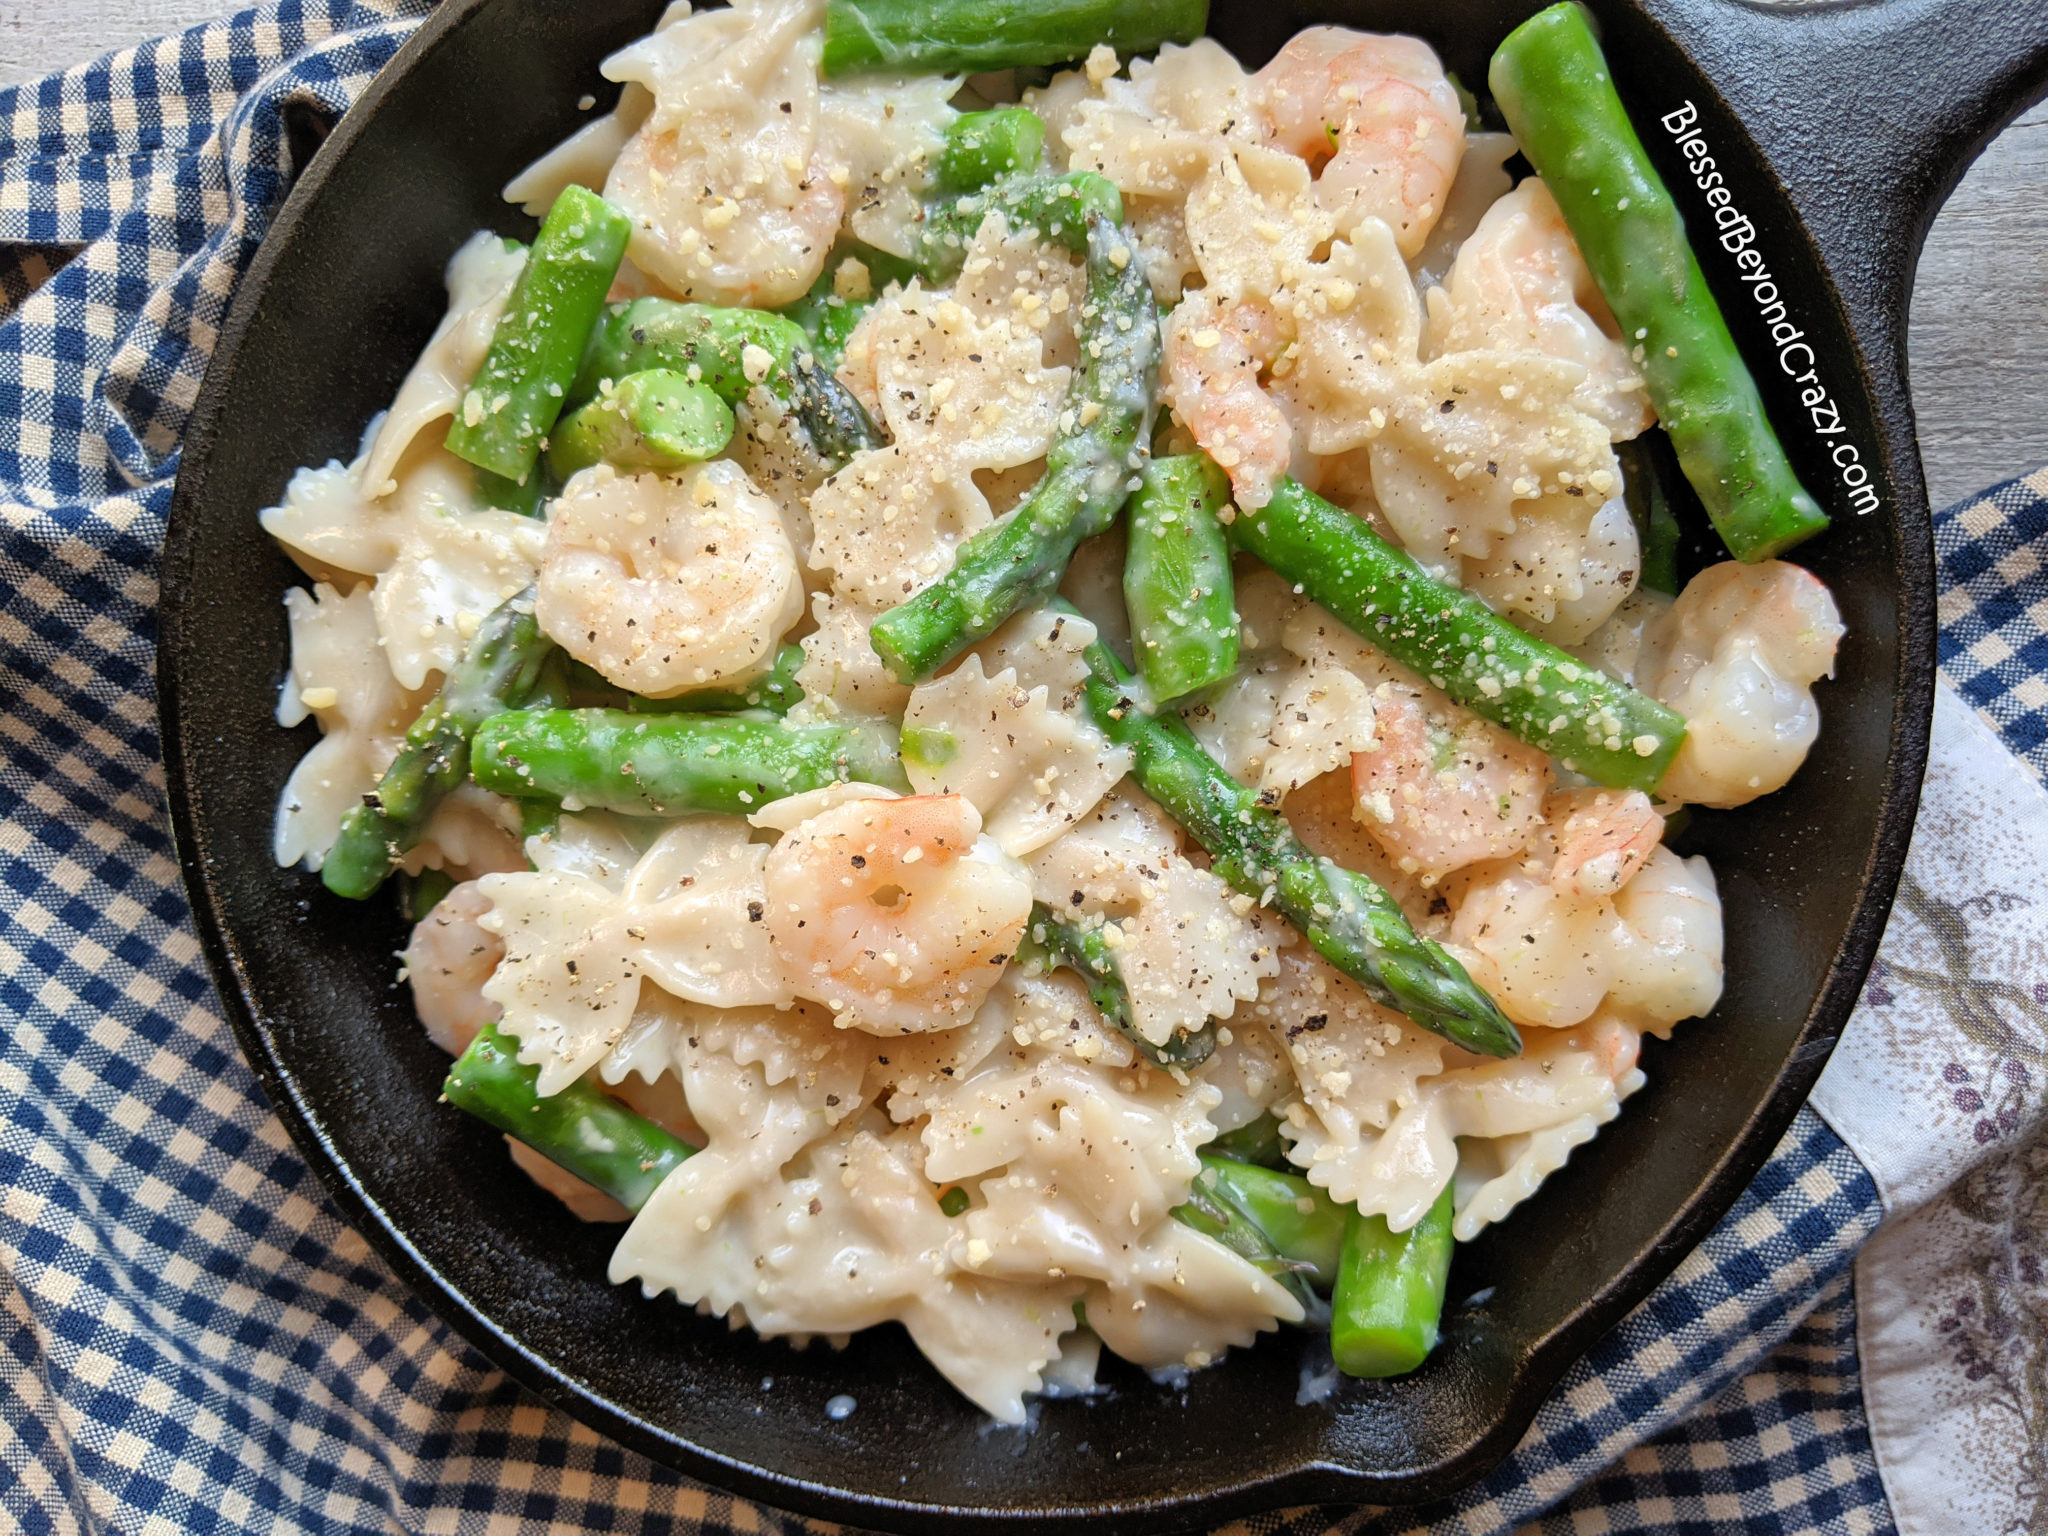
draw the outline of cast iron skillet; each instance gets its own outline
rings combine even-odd
[[[1459,1254],[1443,1347],[1411,1379],[1347,1385],[1330,1404],[1296,1407],[1300,1339],[1271,1338],[1174,1392],[1114,1368],[1107,1399],[1047,1404],[1035,1433],[990,1430],[891,1327],[802,1355],[604,1280],[611,1236],[580,1226],[512,1169],[496,1136],[435,1101],[444,1065],[391,980],[402,928],[391,903],[345,904],[269,858],[272,805],[308,734],[279,731],[270,715],[287,652],[280,593],[298,574],[255,523],[296,466],[350,453],[365,419],[385,404],[443,308],[442,263],[472,229],[531,230],[496,194],[509,175],[584,119],[577,98],[612,99],[597,62],[653,24],[663,0],[447,0],[310,163],[234,301],[188,433],[166,544],[159,673],[171,814],[198,930],[245,1051],[302,1148],[356,1223],[449,1320],[524,1384],[658,1461],[772,1503],[867,1525],[934,1531],[965,1515],[1051,1529],[1111,1515],[1124,1530],[1191,1525],[1303,1501],[1430,1501],[1474,1480],[1505,1455],[1564,1370],[1675,1266],[1733,1201],[1791,1121],[1845,1022],[1879,938],[1910,831],[1925,754],[1936,654],[1931,533],[1905,377],[1904,317],[1918,250],[1935,208],[1983,142],[2037,93],[2048,70],[2048,5],[2022,0],[1932,0],[1765,10],[1726,0],[1594,0],[1620,88],[1694,227],[1705,269],[1753,362],[1795,464],[1838,522],[1800,554],[1832,587],[1849,628],[1818,747],[1790,788],[1740,812],[1696,816],[1687,850],[1710,855],[1725,899],[1729,987],[1715,1015],[1644,1051],[1650,1086],[1528,1206]],[[1254,65],[1311,22],[1422,33],[1467,82],[1483,82],[1490,49],[1538,0],[1215,0],[1214,33]],[[1712,217],[1658,119],[1689,101],[1842,415],[1839,436],[1816,433],[1728,259],[1706,241]],[[1835,445],[1851,445],[1881,504],[1856,515]],[[860,1406],[835,1423],[823,1405],[843,1392]]]

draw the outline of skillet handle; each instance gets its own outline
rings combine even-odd
[[[2048,5],[2039,0],[1879,0],[1843,5],[1755,5],[1736,0],[1649,0],[1647,5],[1716,83],[1786,182],[1812,227],[1868,244],[1881,231],[1910,271],[1932,219],[1969,164],[1999,130],[2048,90]]]
[[[1637,0],[1718,87],[1732,113],[1782,182],[1833,276],[1855,329],[1877,371],[1871,381],[1885,410],[1911,441],[1911,411],[1905,381],[1905,322],[1919,255],[1932,219],[1974,158],[1998,131],[2048,90],[2048,0],[1852,0],[1845,4],[1762,4],[1749,0]],[[1598,14],[1627,28],[1626,0],[1589,0]]]

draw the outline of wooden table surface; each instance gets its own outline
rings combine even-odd
[[[1909,336],[1911,376],[1931,502],[1939,508],[2003,479],[2048,464],[2048,104],[2011,124],[1971,171],[1939,217],[1927,244],[1913,298]],[[20,80],[222,13],[224,0],[0,0],[0,86]]]

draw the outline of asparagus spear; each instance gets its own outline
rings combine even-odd
[[[966,74],[1023,65],[1051,65],[1084,58],[1098,43],[1106,43],[1123,56],[1151,52],[1167,41],[1187,43],[1204,34],[1208,0],[948,0],[828,0],[822,68],[827,76],[878,69],[933,74]]]
[[[1131,503],[1127,524],[1128,541],[1123,586],[1139,671],[1156,702],[1175,700],[1227,678],[1236,671],[1239,646],[1229,548],[1219,514],[1231,495],[1228,478],[1205,454],[1190,454],[1152,460]]]
[[[1419,1367],[1436,1344],[1454,1243],[1452,1190],[1447,1186],[1429,1212],[1407,1233],[1392,1234],[1384,1216],[1363,1216],[1354,1209],[1349,1214],[1332,1302],[1331,1346],[1338,1368],[1352,1377],[1381,1378],[1403,1374]]]
[[[1476,597],[1431,578],[1410,556],[1374,533],[1367,524],[1288,479],[1281,481],[1267,507],[1238,516],[1228,528],[1232,544],[1257,556],[1364,638],[1467,707],[1562,762],[1564,767],[1610,787],[1655,790],[1682,744],[1686,723],[1672,710],[1506,622]]]
[[[1103,530],[1120,510],[1145,463],[1160,344],[1156,305],[1128,234],[1099,214],[1088,215],[1088,291],[1080,322],[1082,365],[1075,372],[1044,477],[1018,507],[959,546],[952,572],[904,604],[882,615],[870,629],[873,648],[899,679],[910,684],[930,677],[959,653],[994,631],[1014,612],[1052,596],[1079,542]]]
[[[631,222],[597,195],[573,184],[560,194],[543,224],[499,321],[483,363],[465,395],[445,441],[448,450],[464,460],[513,482],[526,481],[556,420],[625,249]]]
[[[1197,1031],[1177,1030],[1164,1044],[1154,1044],[1138,1032],[1131,1012],[1128,994],[1115,957],[1100,930],[1065,923],[1046,904],[1034,902],[1029,925],[1013,959],[1022,964],[1051,969],[1063,965],[1080,975],[1096,1008],[1106,1022],[1126,1037],[1145,1060],[1164,1068],[1195,1066],[1208,1059],[1216,1046],[1213,1023]]]
[[[531,517],[540,517],[552,488],[543,462],[522,481],[513,481],[481,468],[473,469],[472,479],[473,493],[478,504]]]
[[[696,1150],[582,1079],[544,1099],[537,1092],[539,1069],[517,1061],[518,1041],[500,1034],[495,1025],[486,1024],[452,1067],[442,1087],[446,1100],[528,1145],[563,1168],[636,1212],[670,1172]]]
[[[955,194],[972,193],[1002,177],[1036,168],[1044,146],[1044,123],[1035,113],[1018,106],[961,114],[947,128],[937,167],[936,184],[941,191]]]
[[[321,866],[322,883],[337,895],[360,899],[373,894],[403,854],[420,840],[437,804],[469,777],[472,735],[487,718],[541,700],[553,700],[566,692],[566,670],[552,641],[541,634],[533,614],[534,591],[530,587],[494,610],[484,621],[436,695],[407,731],[406,743],[372,792],[344,817],[338,839]]]
[[[456,883],[451,875],[442,870],[426,869],[406,883],[404,890],[404,915],[408,921],[416,923],[424,919],[453,888]]]
[[[1259,804],[1256,794],[1229,777],[1172,711],[1149,715],[1116,658],[1098,641],[1085,653],[1092,672],[1085,691],[1091,716],[1112,742],[1132,749],[1136,781],[1176,822],[1211,853],[1216,873],[1246,894],[1277,907],[1323,956],[1380,1001],[1465,1049],[1497,1058],[1518,1055],[1522,1044],[1513,1026],[1454,958],[1433,942],[1416,934],[1394,900],[1369,877],[1312,854],[1278,813]]]
[[[1624,473],[1624,495],[1638,534],[1640,553],[1640,587],[1672,596],[1678,594],[1677,557],[1682,531],[1661,471],[1662,462],[1674,462],[1668,438],[1654,428],[1635,439],[1615,445]]]
[[[647,369],[671,370],[705,386],[731,407],[744,403],[753,387],[762,387],[807,435],[821,460],[832,467],[842,464],[856,452],[881,445],[882,437],[857,399],[820,362],[803,327],[781,314],[643,297],[610,307],[598,322],[569,390],[572,402],[596,397],[603,379],[617,380]]]
[[[1279,1120],[1272,1113],[1266,1113],[1242,1126],[1221,1134],[1209,1145],[1209,1151],[1219,1157],[1271,1169],[1282,1169],[1286,1163],[1285,1146],[1279,1134]]]
[[[1562,2],[1538,13],[1511,33],[1493,56],[1488,83],[1520,147],[1552,192],[1625,336],[1634,338],[1649,393],[1687,475],[1730,551],[1743,562],[1770,558],[1828,527],[1828,519],[1792,470],[1690,245],[1677,206],[1649,159],[1612,84],[1606,61],[1581,6]]]
[[[577,409],[556,425],[549,450],[549,465],[555,477],[565,481],[583,467],[606,461],[621,469],[671,471],[712,458],[725,449],[735,428],[732,410],[711,390],[671,370],[651,369],[624,376],[613,389]]]
[[[556,800],[573,809],[604,809],[627,815],[669,817],[695,813],[746,815],[777,799],[844,781],[872,782],[908,792],[893,729],[879,725],[793,727],[767,714],[635,714],[607,709],[558,709],[505,712],[485,721],[476,733],[469,766],[478,784],[517,798]]]
[[[950,281],[959,271],[970,243],[990,212],[1001,212],[1011,230],[1029,228],[1076,255],[1088,255],[1091,217],[1098,215],[1111,226],[1122,223],[1122,196],[1113,182],[1095,172],[1081,171],[1058,175],[1030,172],[1006,176],[970,194],[940,199],[929,205],[919,239],[918,268],[930,282]]]
[[[1187,1225],[1234,1246],[1233,1238],[1248,1229],[1294,1264],[1300,1277],[1319,1289],[1329,1290],[1337,1279],[1350,1208],[1339,1204],[1298,1174],[1260,1167],[1205,1152],[1188,1201],[1173,1214]]]

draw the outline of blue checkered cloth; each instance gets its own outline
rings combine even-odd
[[[796,1530],[804,1523],[735,1500],[648,1463],[526,1395],[429,1313],[329,1205],[241,1060],[201,962],[167,837],[152,677],[157,560],[182,428],[230,297],[290,182],[286,109],[345,110],[420,20],[424,0],[299,0],[240,15],[0,94],[0,422],[0,812],[0,1330],[9,1370],[0,1401],[0,1524],[31,1532],[250,1532]],[[1846,1268],[1881,1214],[1877,1188],[1843,1143],[1809,1109],[1726,1220],[1659,1290],[1573,1370],[1506,1465],[1454,1502],[1425,1512],[1290,1510],[1251,1523],[1259,1531],[1612,1531],[1881,1532],[1893,1529],[1863,1426]],[[2048,485],[2017,483],[1941,523],[1943,566],[1952,588],[1943,652],[1960,685],[2041,765],[2044,577],[2026,550],[2048,526]]]

